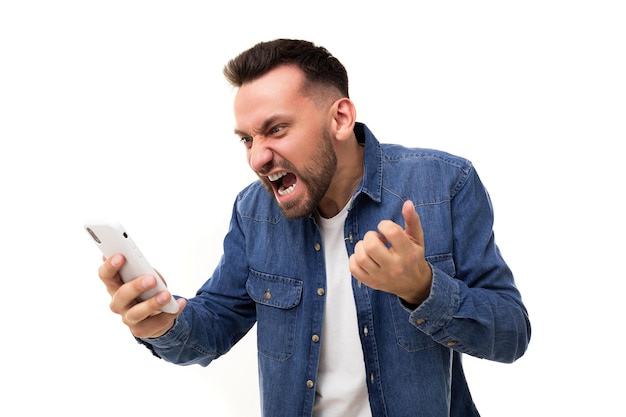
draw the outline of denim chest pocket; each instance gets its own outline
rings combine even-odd
[[[302,295],[303,287],[302,281],[290,278],[267,274],[251,270],[246,283],[246,289],[249,295],[256,302],[257,320],[257,342],[259,354],[278,361],[285,361],[293,354],[295,346],[298,313]]]
[[[389,297],[397,342],[399,346],[409,352],[413,352],[422,350],[439,345],[428,335],[427,335],[410,323],[409,318],[410,312],[405,309],[398,298],[394,296]],[[426,258],[429,263],[452,277],[455,275],[455,265],[451,254],[437,255]]]

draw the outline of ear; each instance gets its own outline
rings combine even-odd
[[[354,136],[354,126],[356,122],[356,109],[354,103],[348,98],[341,98],[334,102],[331,108],[332,116],[331,127],[335,134],[336,140],[346,140]]]

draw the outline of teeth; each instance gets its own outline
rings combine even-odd
[[[281,185],[278,189],[277,191],[279,195],[284,196],[289,194],[293,192],[297,184],[293,184],[287,188],[285,188]],[[287,172],[283,171],[277,173],[268,175],[268,179],[272,182],[275,182],[287,175]]]
[[[287,188],[280,187],[278,191],[279,195],[284,196],[290,194],[295,189],[296,185],[297,184],[294,184]]]
[[[287,173],[283,171],[284,172],[279,172],[268,176],[268,179],[273,182],[278,180],[286,175]]]

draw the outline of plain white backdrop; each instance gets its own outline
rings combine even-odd
[[[101,256],[81,227],[86,217],[118,218],[177,294],[189,297],[209,277],[221,253],[221,245],[236,193],[254,178],[233,130],[232,91],[220,73],[227,60],[259,41],[280,37],[305,38],[325,46],[347,66],[359,120],[367,123],[381,141],[442,149],[472,159],[492,197],[496,215],[495,231],[498,244],[514,271],[532,320],[533,335],[528,354],[510,366],[466,357],[466,371],[476,402],[484,417],[543,415],[617,415],[623,412],[623,327],[624,270],[623,143],[626,138],[625,13],[620,1],[420,2],[319,1],[311,3],[269,0],[264,2],[62,1],[4,1],[0,3],[0,152],[1,368],[0,414],[7,416],[98,414],[164,416],[186,414],[230,417],[259,416],[254,329],[233,351],[207,368],[172,366],[153,357],[133,339],[118,317],[108,310],[109,297],[96,275]]]

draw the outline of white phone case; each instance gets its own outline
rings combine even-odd
[[[147,274],[154,276],[158,282],[156,287],[141,294],[140,300],[144,300],[167,288],[166,284],[160,276],[152,267],[122,226],[117,222],[109,220],[100,219],[87,221],[83,224],[85,229],[106,258],[118,253],[123,254],[127,260],[119,272],[123,281],[126,282]],[[178,312],[179,307],[173,296],[169,303],[161,308],[160,310],[167,313],[174,313]]]

